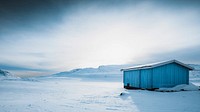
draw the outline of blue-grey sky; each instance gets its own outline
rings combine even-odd
[[[69,70],[74,68],[87,67],[96,67],[100,65],[116,64],[145,63],[164,60],[177,59],[186,63],[200,63],[200,2],[197,0],[167,0],[165,1],[159,0],[78,0],[0,0],[0,7],[0,67],[12,70],[17,74],[23,74],[24,71],[29,71],[24,74],[37,74],[42,73],[47,74],[51,72],[55,72]],[[16,71],[21,69],[20,73]]]

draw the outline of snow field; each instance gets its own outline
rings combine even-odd
[[[131,105],[131,100],[127,101],[121,99],[119,95],[122,90],[122,86],[121,83],[113,82],[112,83],[106,82],[87,82],[75,79],[71,79],[67,78],[62,79],[58,78],[60,79],[56,79],[42,80],[37,82],[27,81],[7,81],[5,80],[0,82],[0,110],[3,112],[60,112],[64,111],[79,112],[92,112],[113,111],[113,110],[118,112],[129,111],[135,112],[134,106]]]
[[[6,80],[0,81],[0,108],[1,112],[61,112],[65,111],[76,112],[114,112],[112,111],[119,112],[198,112],[200,109],[200,91],[192,91],[170,92],[160,92],[141,90],[129,90],[123,89],[123,86],[121,82],[110,82],[90,80],[83,80],[75,78],[57,78],[43,78],[35,80]],[[119,96],[121,92],[123,95]]]

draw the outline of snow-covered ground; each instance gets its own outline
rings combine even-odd
[[[160,88],[155,90],[155,91],[164,92],[172,92],[185,91],[199,91],[200,89],[200,87],[193,84],[194,83],[191,83],[187,84],[181,84],[171,88]]]
[[[176,112],[198,112],[200,109],[200,91],[192,91],[170,92],[160,92],[141,90],[127,90],[123,89],[121,82],[113,82],[89,80],[82,80],[77,78],[57,77],[49,77],[47,78],[40,78],[25,80],[26,79],[12,80],[4,80],[0,81],[0,111],[3,112],[61,112],[65,111],[70,112],[114,112],[112,111],[119,112]],[[121,97],[119,93],[123,93]]]
[[[119,70],[120,66],[109,66],[110,68],[102,66],[97,68],[76,69],[68,72],[64,72],[50,76],[46,77],[28,78],[21,78],[13,77],[9,72],[3,71],[0,74],[0,112],[66,112],[123,112],[200,112],[200,92],[197,88],[195,91],[165,92],[161,92],[142,90],[127,90],[123,88],[122,81],[122,74]],[[198,69],[190,73],[190,82],[197,86],[191,85],[180,85],[169,90],[180,90],[183,88],[187,90],[193,90],[198,86],[200,86],[200,73]]]

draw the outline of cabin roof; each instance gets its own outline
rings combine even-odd
[[[144,69],[153,68],[168,64],[173,63],[179,64],[180,65],[190,70],[193,70],[194,68],[188,65],[176,60],[170,60],[168,61],[157,62],[155,63],[147,64],[136,66],[131,67],[122,69],[120,70],[122,71],[137,70]]]

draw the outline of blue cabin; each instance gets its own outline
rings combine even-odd
[[[131,89],[138,89],[136,88],[145,89],[155,89],[165,87],[173,87],[180,84],[189,84],[189,71],[194,69],[188,65],[185,64],[176,60],[171,60],[169,61],[168,61],[156,63],[144,65],[132,67],[124,69],[122,69],[123,73],[123,78],[124,88]]]

